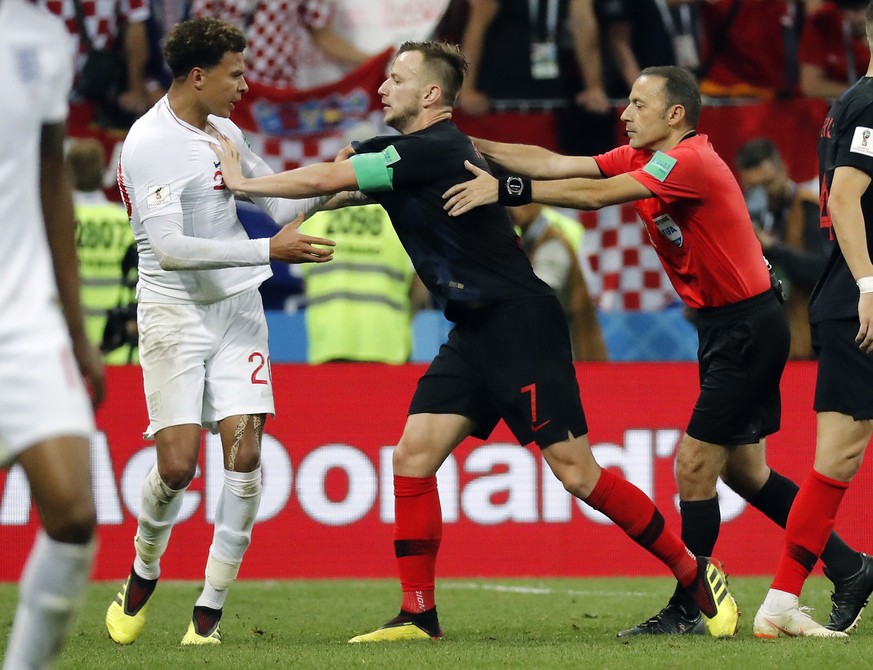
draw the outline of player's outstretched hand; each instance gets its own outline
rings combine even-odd
[[[858,304],[860,327],[859,331],[855,338],[861,350],[867,353],[873,353],[873,293],[861,293]]]
[[[444,208],[450,216],[458,216],[465,213],[478,206],[496,203],[498,199],[498,181],[486,171],[465,160],[464,167],[473,174],[475,178],[469,181],[458,184],[447,190],[442,196],[446,201]]]
[[[217,138],[220,145],[210,144],[211,147],[221,162],[221,170],[223,179],[226,186],[235,193],[241,188],[243,177],[241,169],[241,157],[234,143],[224,135],[221,135]]]
[[[321,263],[332,260],[335,243],[333,240],[303,234],[298,230],[304,219],[304,215],[300,214],[294,220],[283,227],[270,241],[270,258],[288,263],[304,263],[308,262]]]

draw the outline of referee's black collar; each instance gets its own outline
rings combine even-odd
[[[680,138],[679,142],[695,137],[698,134],[696,130],[692,129]]]

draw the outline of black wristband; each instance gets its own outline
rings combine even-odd
[[[505,206],[518,206],[528,204],[532,202],[531,178],[520,176],[510,176],[498,179],[498,203]]]

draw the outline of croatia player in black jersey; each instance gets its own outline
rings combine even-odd
[[[645,68],[634,84],[622,116],[630,142],[598,156],[562,156],[538,147],[475,140],[484,155],[515,174],[499,183],[489,174],[472,165],[469,170],[478,176],[447,190],[446,210],[458,216],[482,204],[502,200],[512,205],[529,199],[546,204],[590,209],[632,201],[674,287],[688,307],[695,310],[699,339],[700,394],[676,453],[676,471],[684,542],[694,554],[710,555],[716,546],[721,520],[716,486],[719,478],[774,522],[784,527],[799,486],[767,465],[765,438],[779,429],[781,416],[780,379],[788,355],[789,332],[784,312],[777,299],[739,186],[733,174],[703,134],[695,131],[702,103],[696,81],[689,71],[673,66]],[[853,625],[873,590],[873,558],[852,549],[832,533],[822,556],[827,576],[834,582],[833,606],[827,628],[806,617],[803,627],[807,635],[833,636]],[[697,607],[678,588],[663,610],[619,636],[707,633]],[[538,178],[532,182],[518,173]]]
[[[435,473],[454,448],[469,434],[485,440],[501,417],[522,444],[536,442],[550,468],[569,492],[606,515],[629,536],[665,563],[705,614],[711,635],[734,635],[739,617],[719,562],[691,554],[676,534],[665,527],[662,515],[640,489],[597,465],[587,439],[588,429],[579,394],[566,321],[554,292],[534,275],[504,208],[492,204],[455,219],[444,212],[442,193],[466,176],[464,161],[487,167],[470,140],[451,123],[452,108],[466,71],[466,60],[456,46],[436,42],[404,43],[393,62],[388,79],[379,87],[386,122],[403,134],[374,138],[341,152],[341,160],[256,179],[242,178],[234,145],[224,140],[220,154],[225,184],[238,194],[295,197],[358,189],[385,207],[418,273],[455,325],[412,397],[407,423],[393,456],[395,505],[394,542],[402,589],[401,613],[378,630],[352,638],[351,643],[441,638],[434,597],[435,565],[443,528]]]
[[[862,78],[836,101],[825,119],[818,141],[822,232],[837,240],[827,265],[812,294],[809,310],[813,344],[819,359],[814,405],[817,416],[817,439],[814,466],[801,487],[788,519],[784,550],[768,594],[754,621],[755,636],[807,635],[807,629],[794,624],[800,617],[798,599],[805,581],[817,561],[834,524],[838,509],[850,482],[859,469],[873,430],[873,238],[873,63]],[[866,9],[867,42],[873,49],[873,2]]]

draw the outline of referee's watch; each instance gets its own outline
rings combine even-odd
[[[505,206],[518,206],[528,204],[532,202],[531,178],[527,177],[513,175],[498,179],[498,203]]]

